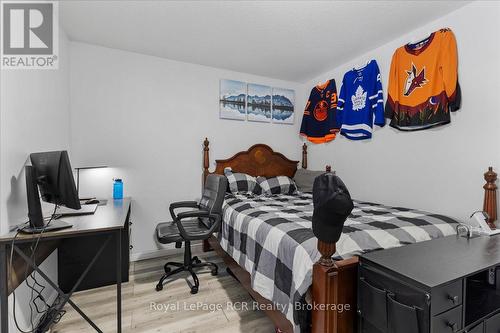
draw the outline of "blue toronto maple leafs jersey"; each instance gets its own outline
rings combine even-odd
[[[349,70],[344,76],[338,100],[337,115],[337,124],[341,125],[340,133],[347,138],[353,140],[359,140],[371,138],[372,134],[373,123],[379,126],[384,126],[385,122],[384,114],[383,95],[382,87],[379,69],[376,60],[371,60],[362,68]]]

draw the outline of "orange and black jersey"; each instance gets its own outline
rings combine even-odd
[[[393,55],[389,77],[388,96],[385,111],[386,117],[391,119],[390,125],[401,130],[416,130],[425,129],[433,126],[445,124],[450,122],[450,111],[456,111],[460,108],[461,97],[457,71],[458,63],[456,40],[453,32],[449,29],[441,29],[418,43],[405,45],[397,49]]]
[[[335,80],[331,79],[322,84],[317,85],[312,89],[306,105],[300,131],[301,135],[306,137],[310,141],[314,143],[322,143],[334,140],[339,128],[336,123],[337,93]]]

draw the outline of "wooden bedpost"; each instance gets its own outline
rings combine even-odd
[[[203,152],[203,182],[204,184],[205,180],[209,173],[209,141],[206,137],[203,143],[204,147]]]
[[[497,187],[496,183],[497,179],[497,173],[494,172],[492,167],[489,167],[487,172],[484,175],[484,179],[486,180],[486,184],[483,187],[485,191],[483,207],[483,211],[485,211],[489,216],[488,223],[491,229],[496,229],[495,222],[497,218],[497,204],[496,193]]]
[[[318,262],[319,265],[327,267],[336,267],[335,262],[332,258],[336,250],[336,243],[329,243],[318,240],[318,243],[317,248],[321,255],[321,257]]]
[[[209,141],[206,137],[203,143],[204,148],[203,149],[203,184],[204,186],[207,177],[210,172],[209,171]],[[204,252],[208,252],[213,250],[208,240],[204,240],[202,244],[202,251]]]
[[[336,243],[326,243],[318,240],[318,250],[322,257],[313,266],[312,305],[312,322],[311,333],[323,333],[327,332],[338,333],[354,333],[356,330],[356,319],[357,309],[356,300],[358,260],[357,256],[345,260],[335,261],[331,258],[335,252],[336,247]]]
[[[307,146],[305,142],[302,147],[302,169],[307,169],[308,165],[307,164]]]
[[[357,304],[357,285],[358,257],[355,256],[345,260],[336,261],[332,258],[336,250],[336,243],[329,243],[318,240],[317,249],[321,256],[313,266],[312,301],[312,322],[311,333],[352,333],[356,332]],[[326,165],[326,172],[332,172],[330,165]]]
[[[312,326],[311,333],[336,332],[333,329],[336,319],[332,311],[323,311],[319,310],[319,306],[335,303],[336,294],[334,290],[333,281],[336,266],[332,258],[331,258],[335,251],[336,246],[335,243],[326,243],[318,240],[317,248],[321,255],[321,257],[318,262],[313,265],[312,306],[313,304],[312,317]]]
[[[343,333],[354,333],[356,329],[357,306],[356,301],[358,257],[356,256],[346,260],[336,261],[332,258],[336,250],[336,243],[329,243],[318,240],[317,249],[321,256],[319,260],[313,266],[312,303],[313,304],[311,333],[322,333],[326,332]],[[325,172],[332,172],[331,166],[326,164]]]
[[[336,243],[330,243],[318,240],[317,249],[321,256],[320,258],[313,266],[312,301],[312,322],[311,333],[323,333],[327,332],[338,333],[354,333],[356,330],[356,323],[357,307],[356,300],[358,260],[356,256],[346,260],[336,261],[332,258],[336,251]],[[331,172],[331,166],[327,165],[326,172]]]

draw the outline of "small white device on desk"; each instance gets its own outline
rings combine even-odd
[[[500,229],[498,229],[492,230],[488,224],[487,222],[489,218],[488,214],[486,212],[482,211],[478,211],[474,213],[473,213],[467,223],[471,229],[471,232],[476,234],[492,236],[491,235],[499,234],[500,233]]]

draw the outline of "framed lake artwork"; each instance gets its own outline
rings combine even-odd
[[[232,80],[220,79],[220,94],[219,101],[220,111],[219,115],[221,119],[246,120],[246,104],[247,84],[244,82]]]
[[[272,88],[269,86],[257,84],[248,84],[247,91],[247,119],[250,121],[267,122],[271,122],[271,100]]]
[[[278,88],[273,88],[272,93],[272,123],[294,124],[295,95],[295,91],[290,89]]]

